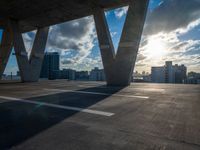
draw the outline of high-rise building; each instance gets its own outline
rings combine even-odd
[[[174,68],[172,64],[172,61],[166,61],[165,64],[164,68],[165,72],[164,70],[165,74],[165,83],[174,83],[175,79],[175,74],[174,76],[175,71],[174,73]]]
[[[164,66],[156,67],[152,67],[151,70],[151,74],[152,82],[157,83],[185,83],[187,77],[186,75],[187,69],[184,65],[180,65],[180,66],[176,64],[176,65],[173,66],[172,63],[172,61],[166,61]]]
[[[175,73],[175,83],[185,83],[187,78],[187,68],[183,65],[178,66],[176,63],[174,67]]]
[[[91,70],[89,78],[89,80],[94,81],[105,81],[105,77],[104,70],[102,69],[97,68],[99,67],[95,67],[95,68]]]
[[[53,79],[57,77],[57,73],[59,70],[60,59],[59,54],[58,52],[48,52],[47,54],[46,52],[43,60],[43,61],[40,77],[42,78],[46,78]]]
[[[152,67],[151,70],[151,81],[155,83],[165,83],[165,68],[163,67]]]

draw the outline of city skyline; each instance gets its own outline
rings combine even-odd
[[[100,67],[96,66],[90,70],[85,70],[83,69],[77,70],[73,68],[61,68],[60,65],[60,56],[58,52],[46,52],[44,56],[44,58],[41,70],[40,77],[41,78],[48,78],[50,71],[62,71],[69,70],[77,72],[88,72],[89,75],[93,70],[105,70],[102,68],[98,68]],[[186,75],[188,73],[194,72],[195,73],[197,72],[191,71],[187,72],[188,68],[183,64],[173,64],[173,62],[169,60],[167,60],[166,62],[165,60],[165,65],[161,64],[156,66],[151,66],[150,71],[150,72],[144,70],[140,72],[136,70],[134,70],[132,76],[136,75],[151,75],[152,73],[152,68],[161,68],[165,67],[167,62],[169,62],[175,66],[183,66],[187,68],[186,71]],[[18,70],[16,73],[16,75],[18,75],[20,74]],[[11,72],[9,72],[13,75],[15,75],[15,73]],[[9,74],[8,74],[6,75],[11,75]]]
[[[187,74],[187,67],[183,64],[179,65],[175,63],[174,65],[172,61],[167,61],[161,66],[152,66],[151,68],[151,72],[149,73],[144,71],[140,73],[136,71],[132,74],[131,81],[134,82],[158,83],[163,83],[182,84],[199,84],[200,82],[200,73],[192,72],[188,72]],[[45,80],[67,79],[68,80],[89,81],[106,81],[106,78],[104,70],[97,67],[93,68],[92,70],[88,71],[83,70],[79,71],[69,68],[64,69],[60,69],[59,59],[59,55],[58,52],[54,52],[50,53],[46,53],[44,59],[40,75],[40,79]],[[12,75],[5,76],[4,75],[3,80],[20,80],[20,71],[19,73],[18,71],[16,76],[11,74]]]
[[[141,72],[143,71],[150,72],[151,66],[157,66],[164,63],[167,59],[179,64],[185,64],[188,68],[188,72],[193,71],[200,72],[200,59],[199,55],[200,51],[200,39],[199,35],[200,31],[200,6],[198,1],[193,0],[182,3],[178,3],[178,0],[151,0],[149,6],[148,12],[138,55],[136,64],[135,71]],[[85,70],[90,70],[95,67],[103,68],[100,55],[100,51],[98,47],[98,41],[97,41],[93,18],[91,16],[57,25],[51,26],[49,34],[48,42],[45,50],[49,52],[55,51],[59,52],[61,56],[61,68],[70,68],[78,70],[84,69]],[[105,12],[110,29],[113,42],[116,50],[121,35],[121,31],[125,20],[128,7],[123,7],[117,9]],[[11,54],[5,73],[16,72],[18,69],[15,56]],[[23,34],[23,36],[28,53],[30,54],[30,49],[35,35],[35,31]],[[177,14],[174,22],[170,22],[169,19],[174,18],[173,14]],[[2,33],[0,31],[0,39]]]
[[[151,75],[151,70],[152,67],[163,67],[163,64],[165,63],[161,64],[152,66],[151,65],[149,69],[150,71],[142,70],[141,71],[135,70],[133,71],[133,75],[136,74],[141,75],[145,74],[146,75]],[[92,71],[93,69],[97,68],[102,70],[103,69],[104,69],[103,67],[101,68],[99,66],[95,66],[89,70],[80,69],[76,70],[78,69],[71,67],[73,68],[67,67],[69,68],[61,68],[60,64],[62,63],[59,63],[59,69],[56,70],[68,70],[79,71],[79,72],[83,71],[87,71],[88,73]],[[5,75],[19,75],[19,70],[16,70],[16,72],[11,72],[13,71],[9,72],[3,74]],[[44,67],[45,69],[45,71],[49,69],[48,68],[47,66],[45,67],[44,64],[45,61],[43,61],[42,70],[41,68],[41,74],[44,70],[43,71]],[[200,72],[196,72],[192,70],[190,71],[188,71],[190,69],[186,66],[187,67],[187,72],[185,73],[189,73],[193,72],[198,73]],[[181,65],[185,66],[185,64],[181,64],[177,63],[173,65],[176,65],[181,66]],[[47,52],[51,54],[50,55],[56,52]],[[55,65],[49,67],[52,67],[50,68],[54,67],[55,69]],[[168,60],[164,62],[168,62],[171,60]],[[60,61],[60,58],[57,59]],[[44,59],[45,60],[45,56]]]
[[[95,66],[89,70],[79,69],[78,70],[72,67],[73,68],[67,67],[69,68],[63,68],[59,65],[61,65],[60,60],[60,56],[58,52],[46,52],[44,57],[43,64],[41,70],[41,74],[44,74],[45,71],[46,73],[49,67],[51,68],[55,68],[52,70],[66,70],[70,69],[74,71],[85,71],[90,72],[94,69],[96,69],[94,68],[100,69],[102,70],[103,68],[104,67],[100,68],[99,66]],[[134,73],[138,74],[142,74],[141,75],[145,73],[146,75],[149,74],[150,76],[152,68],[153,67],[163,67],[163,64],[158,64],[160,65],[150,66],[150,71],[141,70],[143,71],[134,70],[133,73],[134,75]],[[19,70],[16,70],[16,72],[8,72],[8,73],[4,75],[10,75],[12,73],[12,75],[18,74]],[[47,58],[48,58],[49,60],[50,56],[57,61],[53,62],[51,60],[51,64],[50,62],[48,62]],[[183,66],[186,64],[182,64],[177,63],[173,65],[177,65],[179,66],[183,65]],[[193,71],[186,71],[186,73],[195,72]],[[167,62],[171,62],[171,60],[166,60],[168,61],[164,61]],[[187,66],[186,65],[187,69],[188,70],[189,70]],[[55,56],[56,54],[56,58]],[[48,63],[47,65],[47,61]],[[46,76],[48,76],[47,74]]]
[[[165,65],[160,66],[151,66],[151,70],[150,75],[148,72],[142,71],[142,74],[137,71],[133,72],[131,79],[132,82],[138,82],[159,83],[164,83],[183,84],[199,84],[200,80],[199,81],[200,73],[193,72],[189,72],[187,73],[188,68],[184,64],[178,65],[180,64],[175,64],[174,65],[172,61],[167,61],[166,60]],[[64,69],[60,67],[60,56],[58,52],[46,52],[44,56],[43,62],[40,73],[40,79],[46,79],[50,80],[61,79],[73,80],[90,81],[106,81],[106,75],[104,71],[104,69],[96,67],[88,71],[89,70],[78,70],[71,68],[64,68]],[[4,75],[4,80],[14,80],[20,80],[20,72],[18,71],[16,76],[11,73],[10,75]]]

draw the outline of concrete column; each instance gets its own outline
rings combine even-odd
[[[10,54],[12,50],[13,44],[13,35],[11,30],[8,25],[3,31],[2,40],[0,44],[0,79],[1,79],[6,67],[6,65],[8,61]]]
[[[19,27],[17,22],[12,21],[11,25],[12,27],[14,37],[13,40],[14,38],[13,44],[14,42],[14,47],[18,64],[22,82],[34,82],[38,81],[40,74],[45,49],[46,43],[48,36],[49,27],[41,28],[38,29],[33,45],[31,53],[30,60],[28,60],[28,55],[26,51],[22,35],[19,30]]]
[[[95,11],[94,17],[96,28],[99,44],[100,51],[101,53],[102,61],[104,68],[104,70],[106,78],[107,83],[110,84],[114,75],[114,70],[115,54],[114,48],[110,34],[109,29],[104,12],[104,10],[99,8],[96,12]]]
[[[98,37],[101,54],[105,72],[107,83],[108,85],[115,86],[126,86],[130,84],[133,71],[136,59],[142,33],[145,18],[149,0],[131,0],[129,4],[129,8],[122,33],[121,39],[120,40],[118,49],[117,54],[113,56],[114,52],[113,53],[114,50],[109,31],[104,12],[103,10],[99,8],[94,15],[95,25],[96,23],[96,29]]]
[[[39,79],[42,66],[43,60],[44,57],[46,44],[48,36],[49,27],[44,27],[46,28],[42,28],[38,29],[34,42],[31,53],[30,58],[30,62],[29,62],[31,66],[32,80],[33,81],[38,81],[38,79]]]

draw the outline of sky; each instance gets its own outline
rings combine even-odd
[[[140,72],[145,71],[150,72],[152,66],[160,66],[164,65],[165,61],[173,61],[173,64],[183,64],[187,66],[188,72],[191,71],[200,72],[200,0],[150,0],[146,19],[137,58],[136,65],[134,70]],[[103,68],[100,53],[93,16],[89,16],[80,19],[52,26],[50,28],[48,39],[45,51],[51,52],[56,51],[60,53],[60,69],[65,68],[72,68],[78,70],[90,70],[95,67]],[[105,12],[110,32],[116,52],[126,16],[128,8],[128,6],[119,8]],[[27,51],[30,54],[31,49],[36,31],[34,31],[23,34],[23,37]],[[15,73],[18,69],[15,56],[11,55],[5,71],[4,73],[9,74],[11,72]],[[2,30],[0,30],[0,40],[1,38]]]

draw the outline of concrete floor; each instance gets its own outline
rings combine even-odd
[[[35,150],[115,150],[200,150],[200,85],[182,85],[160,84],[133,84],[127,88],[111,87],[107,87],[101,82],[72,82],[64,80],[57,80],[53,81],[41,81],[38,83],[8,83],[4,82],[0,83],[0,149]]]

